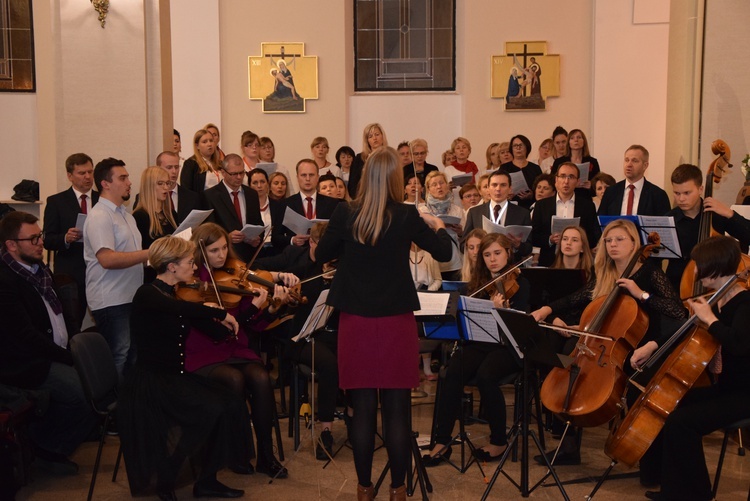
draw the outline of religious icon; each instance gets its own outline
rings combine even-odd
[[[546,42],[506,42],[506,55],[492,56],[491,75],[491,98],[505,98],[505,110],[546,110],[546,97],[559,96],[559,81],[560,55],[547,55]],[[542,74],[543,68],[545,73],[544,83],[542,79]]]
[[[263,113],[295,113],[306,112],[306,99],[318,99],[318,89],[317,56],[304,56],[304,43],[262,43],[262,56],[249,56],[249,91],[250,99],[262,100]]]

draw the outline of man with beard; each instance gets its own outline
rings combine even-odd
[[[86,290],[88,301],[99,331],[105,337],[110,347],[121,380],[126,365],[133,365],[136,351],[131,349],[129,319],[133,296],[143,282],[143,265],[147,262],[148,250],[142,250],[141,236],[133,216],[125,209],[124,202],[130,199],[131,182],[123,161],[112,158],[106,158],[98,163],[94,170],[94,180],[100,195],[99,203],[93,207],[87,217],[84,227],[84,258],[86,262]]]
[[[90,435],[98,421],[84,395],[79,377],[73,366],[73,359],[67,348],[69,331],[74,327],[65,323],[71,319],[63,316],[62,304],[54,288],[51,273],[42,260],[44,250],[43,234],[34,215],[19,211],[8,214],[0,222],[0,314],[4,320],[3,334],[0,338],[0,383],[25,389],[49,392],[49,406],[44,414],[35,419],[28,429],[35,448],[35,456],[57,473],[77,473],[77,465],[66,458]]]

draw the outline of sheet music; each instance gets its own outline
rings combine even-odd
[[[82,213],[78,213],[75,228],[81,231],[83,231],[84,224],[86,219],[87,215]]]
[[[657,258],[676,259],[680,259],[682,254],[673,216],[638,216],[641,227],[646,234],[653,232],[657,232],[664,247],[658,254]]]
[[[451,177],[451,181],[455,187],[461,187],[470,182],[471,182],[473,177],[472,174],[462,174]]]
[[[437,217],[443,221],[446,225],[460,225],[461,221],[461,217],[452,216],[445,214],[437,215]]]
[[[299,334],[291,338],[295,342],[308,338],[314,332],[324,327],[329,318],[332,311],[333,311],[333,307],[326,304],[329,289],[324,289],[320,294],[313,307]]]
[[[524,359],[524,353],[520,348],[515,338],[502,318],[496,309],[492,309],[491,312],[493,318],[497,323],[502,330],[505,336],[517,354],[520,359]]]
[[[195,229],[202,224],[213,211],[213,209],[205,210],[201,210],[193,209],[184,220],[173,233],[174,236],[188,228]]]
[[[256,164],[256,168],[258,168],[264,170],[268,176],[269,176],[274,173],[277,169],[277,163],[273,162],[260,162]]]
[[[451,294],[445,293],[435,293],[417,292],[420,303],[420,309],[414,312],[414,316],[432,316],[445,315]]]
[[[640,230],[640,223],[639,219],[637,215],[614,215],[612,216],[598,216],[598,220],[600,227],[603,232],[607,225],[613,221],[619,219],[625,219],[630,221],[635,224],[641,237],[641,244],[646,244],[646,236]]]
[[[524,226],[518,225],[504,226],[493,223],[490,219],[483,215],[482,218],[482,229],[488,233],[497,233],[505,235],[511,235],[518,238],[522,241],[526,241],[532,230],[532,226]]]
[[[566,218],[560,217],[553,215],[551,219],[551,233],[552,235],[560,233],[568,226],[580,226],[580,217]]]
[[[192,236],[192,229],[189,227],[184,230],[178,233],[173,234],[174,237],[180,238],[187,241],[190,241]]]
[[[578,184],[579,186],[585,182],[589,181],[590,166],[590,162],[587,162],[579,164],[575,164],[579,170],[579,177]]]
[[[248,240],[260,235],[263,231],[267,236],[270,229],[270,225],[267,226],[246,224],[240,231]]]
[[[459,303],[459,310],[465,312],[459,316],[467,339],[474,341],[492,343],[496,343],[500,342],[500,334],[498,329],[498,325],[491,313],[495,308],[494,303],[490,300],[461,296]]]
[[[526,181],[522,171],[519,171],[508,174],[511,180],[511,186],[513,194],[516,195],[525,191],[529,191],[530,189]]]
[[[299,214],[289,207],[287,207],[284,216],[283,225],[297,235],[309,235],[311,229],[314,224],[318,222],[327,222],[327,219],[317,219],[309,220],[305,217]]]

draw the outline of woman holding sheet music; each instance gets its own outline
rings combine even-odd
[[[463,228],[465,221],[464,210],[453,202],[454,198],[445,173],[434,171],[428,174],[425,182],[426,189],[425,202],[418,206],[419,212],[428,213],[439,217],[444,216],[456,218],[460,221],[455,224],[446,223],[446,228],[453,241],[451,261],[439,264],[443,280],[460,280],[460,271],[462,264],[462,254],[459,248],[458,243],[463,234]]]
[[[566,148],[566,155],[555,159],[550,174],[555,175],[559,166],[566,162],[571,162],[577,164],[590,163],[588,178],[590,180],[600,172],[600,168],[597,159],[591,156],[587,140],[585,134],[579,129],[574,129],[569,132]],[[580,188],[590,188],[590,181],[585,183],[581,183]]]
[[[451,358],[447,365],[445,378],[442,382],[438,408],[435,413],[437,423],[434,439],[434,445],[429,454],[423,456],[424,466],[435,466],[450,457],[453,428],[461,413],[461,394],[467,381],[475,379],[488,418],[490,429],[490,443],[482,448],[475,451],[475,456],[482,461],[498,460],[507,448],[506,407],[503,394],[498,384],[501,380],[521,370],[521,366],[510,346],[500,343],[469,342],[462,348],[462,352]],[[489,234],[482,239],[474,272],[467,286],[466,292],[479,298],[492,300],[494,307],[510,307],[524,311],[528,308],[530,284],[521,276],[517,278],[519,289],[509,300],[505,298],[502,281],[485,288],[512,260],[512,245],[505,236],[498,234]]]
[[[413,312],[420,306],[409,268],[409,249],[412,241],[439,261],[447,261],[451,255],[451,239],[439,218],[426,213],[420,215],[413,207],[402,203],[404,174],[394,149],[382,146],[370,154],[362,171],[361,186],[355,201],[338,204],[330,219],[328,229],[318,244],[315,259],[323,263],[339,258],[337,270],[331,286],[328,303],[340,310],[338,346],[339,384],[350,396],[354,410],[350,437],[358,480],[358,500],[372,499],[374,494],[371,478],[379,389],[386,444],[391,470],[391,499],[405,499],[405,477],[409,462],[410,446],[410,389],[419,385],[417,327]]]

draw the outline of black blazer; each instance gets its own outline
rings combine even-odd
[[[192,210],[201,208],[201,200],[200,195],[182,186],[178,185],[177,189],[178,199],[178,205],[177,209],[173,214],[178,225],[182,223]]]
[[[48,197],[46,202],[43,220],[45,233],[44,240],[44,247],[49,250],[55,251],[54,272],[58,274],[69,274],[80,284],[85,282],[85,264],[83,256],[83,239],[72,243],[66,248],[64,239],[68,229],[74,227],[80,210],[80,203],[72,187],[64,191]],[[98,192],[91,191],[92,207],[98,202],[99,198]]]
[[[277,220],[279,224],[274,223],[274,228],[272,234],[272,242],[275,248],[281,249],[290,244],[291,239],[295,234],[283,225],[284,214],[287,206],[304,217],[305,213],[305,208],[303,202],[303,196],[300,192],[285,199],[283,207],[277,208]],[[336,207],[342,200],[317,194],[315,206],[315,219],[330,219]]]
[[[464,237],[461,242],[462,251],[465,241],[466,235],[472,230],[476,228],[482,228],[482,215],[491,219],[490,208],[490,201],[474,207],[472,207],[467,214],[464,232]],[[513,225],[532,226],[532,223],[529,211],[512,203],[509,203],[505,218],[505,225],[509,226]],[[530,254],[532,249],[531,233],[527,240],[521,243],[519,247],[514,253],[516,258],[524,257]]]
[[[316,261],[322,263],[339,258],[327,302],[344,312],[360,316],[375,317],[398,315],[419,309],[419,302],[409,266],[410,245],[412,241],[429,253],[438,261],[447,262],[452,258],[452,241],[447,232],[441,229],[436,233],[422,220],[414,206],[389,201],[387,209],[391,216],[391,223],[374,246],[360,244],[353,239],[352,228],[355,213],[351,203],[339,204],[331,218],[328,228],[319,242],[316,252]]]
[[[347,186],[348,192],[352,199],[356,198],[358,186],[360,181],[365,162],[362,158],[362,154],[360,151],[355,157],[350,167],[350,171],[349,180]]]
[[[549,241],[551,234],[551,217],[556,214],[556,195],[536,202],[532,220],[532,240],[534,245],[540,247],[539,266],[550,266],[554,260],[556,246],[550,246]],[[573,217],[581,217],[580,225],[585,231],[591,248],[595,247],[601,235],[601,231],[597,219],[595,206],[590,198],[580,197],[576,194]]]
[[[203,192],[203,208],[215,210],[207,219],[221,226],[228,232],[242,229],[245,224],[264,225],[260,214],[260,208],[258,196],[256,191],[244,185],[241,188],[244,194],[246,209],[246,221],[240,221],[237,217],[232,199],[223,182]],[[232,246],[241,258],[246,261],[252,257],[255,248],[243,242]]]
[[[184,162],[180,175],[180,185],[185,188],[196,193],[201,194],[205,191],[205,184],[207,172],[201,172],[198,163],[193,155]]]
[[[657,186],[645,180],[642,192],[639,201],[637,215],[664,216],[671,208],[670,200],[666,192]],[[621,215],[621,209],[625,192],[626,180],[623,180],[606,189],[599,207],[598,215]]]
[[[600,167],[596,158],[589,156],[584,156],[581,163],[589,162],[590,164],[589,175],[588,177],[590,181],[596,174],[600,173]],[[563,156],[555,159],[550,173],[554,176],[558,170],[559,166],[566,162],[571,162],[571,156]]]
[[[72,365],[72,358],[68,350],[54,344],[52,327],[43,298],[31,285],[13,271],[4,263],[0,261],[0,316],[3,320],[3,334],[0,338],[0,383],[27,389],[35,389],[47,378],[52,361]],[[66,318],[69,337],[77,332]]]

